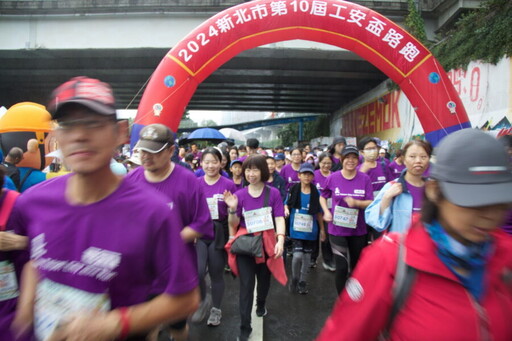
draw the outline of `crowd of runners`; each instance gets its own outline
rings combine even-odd
[[[189,323],[204,323],[213,328],[236,316],[223,315],[222,308],[225,291],[224,275],[231,272],[239,282],[238,300],[240,325],[237,339],[249,340],[252,330],[251,312],[255,304],[258,319],[272,313],[266,305],[272,277],[289,290],[288,300],[319,289],[310,286],[311,269],[317,266],[335,274],[331,286],[340,296],[317,339],[327,340],[512,340],[512,210],[512,147],[510,135],[497,139],[482,131],[466,129],[449,134],[434,148],[425,140],[406,141],[400,150],[386,150],[378,138],[362,137],[355,146],[339,135],[325,148],[311,146],[262,148],[257,139],[248,139],[243,147],[225,143],[201,149],[195,144],[179,147],[175,133],[161,123],[144,126],[130,158],[123,161],[123,172],[114,171],[111,159],[126,135],[125,127],[117,122],[114,98],[110,86],[95,79],[76,77],[54,90],[48,109],[57,125],[55,133],[65,166],[71,172],[36,185],[20,194],[5,187],[0,198],[0,340],[188,340]]]

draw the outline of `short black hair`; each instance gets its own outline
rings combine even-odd
[[[264,184],[265,183],[267,182],[270,176],[269,168],[268,167],[265,156],[258,154],[254,155],[251,155],[247,157],[244,161],[242,165],[242,172],[245,179],[245,173],[246,169],[256,168],[260,170],[261,174],[261,180]]]
[[[379,147],[379,145],[376,140],[372,137],[364,137],[359,141],[358,148],[360,150],[364,150],[364,148],[367,144],[372,142],[376,144],[377,147]]]

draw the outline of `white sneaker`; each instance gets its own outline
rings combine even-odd
[[[216,326],[220,325],[221,321],[222,313],[220,309],[213,307],[211,309],[210,315],[207,322],[207,325],[212,326]]]

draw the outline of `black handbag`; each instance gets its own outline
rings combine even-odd
[[[263,257],[262,248],[262,234],[257,235],[251,234],[246,234],[240,236],[236,238],[231,247],[231,253],[235,254],[256,257]]]
[[[262,233],[257,235],[251,234],[247,234],[239,236],[235,239],[231,246],[230,252],[234,254],[241,255],[251,256],[256,257],[263,257],[263,250]],[[270,190],[266,185],[265,187],[265,192],[264,203],[263,207],[267,207],[268,205]]]

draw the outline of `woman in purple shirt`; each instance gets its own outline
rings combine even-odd
[[[232,181],[220,175],[222,155],[217,148],[208,148],[203,151],[201,159],[202,164],[205,175],[198,180],[205,195],[210,213],[214,226],[214,240],[201,238],[196,240],[196,247],[198,263],[198,273],[200,281],[201,297],[204,303],[206,296],[206,286],[205,279],[207,268],[211,279],[211,293],[213,305],[207,323],[210,326],[216,326],[220,325],[222,314],[221,309],[221,304],[224,293],[224,283],[223,274],[225,262],[225,253],[224,246],[227,241],[228,232],[227,219],[227,207],[223,199],[223,193],[226,191],[234,192],[236,188]]]
[[[389,167],[390,171],[394,177],[398,177],[406,167],[404,163],[404,154],[403,150],[399,149],[398,151],[397,149],[395,156],[394,161],[390,163],[388,167]]]
[[[413,213],[420,213],[424,195],[425,181],[423,177],[424,170],[428,167],[432,151],[432,147],[429,142],[420,140],[414,140],[407,143],[403,149],[405,157],[406,172],[396,179],[385,185],[365,211],[366,222],[379,232],[387,230],[391,232],[403,232],[407,231],[412,220]]]
[[[349,145],[343,149],[341,162],[343,166],[342,170],[331,174],[328,178],[322,191],[320,201],[324,214],[324,220],[328,222],[328,232],[336,264],[336,271],[335,282],[338,293],[342,291],[349,274],[355,267],[362,250],[367,243],[367,230],[364,218],[364,209],[373,201],[373,192],[370,178],[365,174],[357,171],[359,152],[355,146]],[[332,199],[332,208],[328,209],[327,202],[328,197]]]
[[[223,197],[229,209],[229,216],[230,242],[227,246],[228,250],[239,236],[250,233],[261,234],[263,245],[263,257],[258,257],[236,254],[236,260],[234,255],[230,254],[230,266],[233,272],[238,274],[240,281],[240,295],[239,299],[241,320],[239,340],[247,341],[252,331],[251,322],[251,313],[253,304],[255,281],[257,277],[257,282],[256,315],[261,318],[267,314],[265,303],[269,291],[271,274],[284,286],[287,280],[282,259],[284,241],[285,235],[284,206],[278,190],[265,184],[269,177],[269,170],[264,155],[251,155],[243,162],[243,174],[250,185],[234,194],[227,191]]]
[[[295,184],[300,183],[298,176],[298,172],[302,163],[302,148],[295,148],[290,152],[291,158],[291,163],[286,165],[281,169],[280,173],[281,177],[283,177],[286,182],[286,191],[288,192],[291,187]]]

